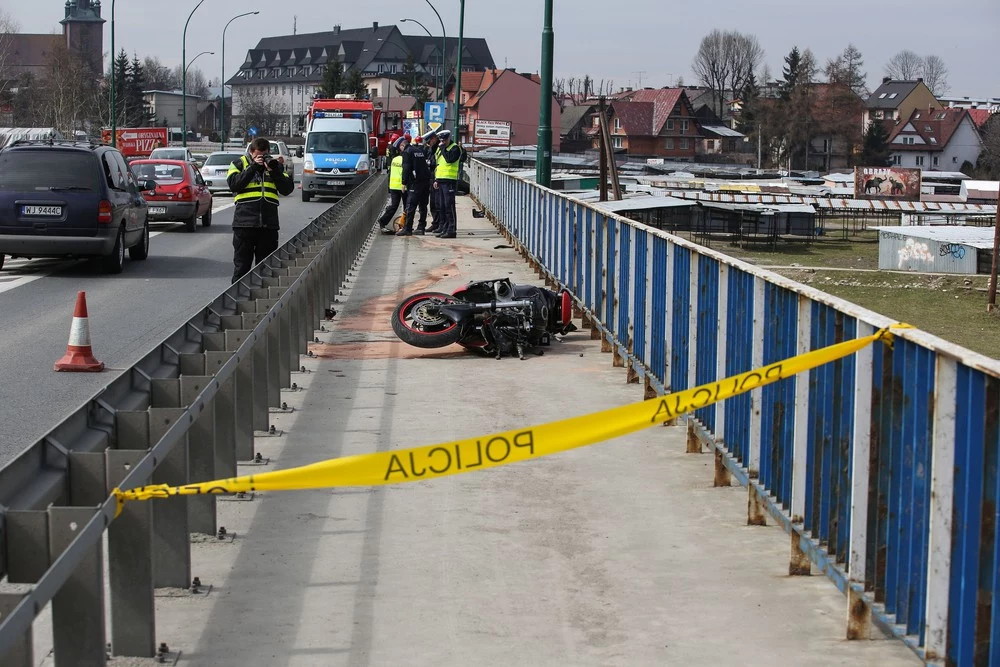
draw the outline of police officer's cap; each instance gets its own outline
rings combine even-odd
[[[443,141],[449,139],[451,135],[451,131],[446,129],[442,129],[437,132],[437,137]]]
[[[427,142],[429,141],[436,136],[436,132],[433,130],[431,130],[422,135],[423,142]]]

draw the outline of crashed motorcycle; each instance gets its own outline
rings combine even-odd
[[[528,350],[550,344],[553,335],[568,333],[577,329],[571,322],[572,304],[570,294],[565,291],[558,292],[530,285],[517,285],[504,278],[469,283],[452,293],[424,292],[406,297],[394,310],[391,321],[392,329],[402,341],[419,348],[437,348],[457,343],[469,350],[498,358],[515,354],[522,360]]]

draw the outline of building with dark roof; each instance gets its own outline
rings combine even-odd
[[[695,112],[683,88],[667,88],[655,89],[647,88],[635,91],[628,91],[624,98],[610,101],[611,141],[615,149],[624,151],[631,155],[666,157],[681,160],[693,160],[701,138]],[[598,139],[595,135],[593,148],[599,148]]]
[[[249,96],[256,100],[265,99],[274,107],[275,113],[288,118],[289,126],[283,124],[279,132],[287,135],[307,111],[310,101],[320,88],[327,66],[338,60],[346,71],[359,70],[365,78],[383,78],[401,74],[408,59],[412,58],[418,72],[430,80],[454,68],[458,53],[458,38],[447,38],[443,54],[441,40],[425,36],[403,35],[396,26],[373,23],[371,27],[343,29],[338,25],[331,31],[262,38],[247,54],[239,69],[226,83],[232,86],[234,127],[238,127],[241,119],[241,97]],[[493,58],[485,39],[465,37],[463,41],[462,60],[463,72],[483,71],[494,67]]]
[[[975,165],[982,148],[982,139],[968,109],[934,107],[914,110],[906,120],[894,125],[890,131],[888,142],[892,164],[904,167],[914,167],[929,171],[959,171],[965,162]]]
[[[915,80],[893,80],[886,77],[878,88],[871,93],[866,102],[866,108],[863,119],[863,127],[867,127],[871,120],[883,120],[902,121],[909,117],[915,109],[939,108],[942,106],[924,83],[922,77]]]

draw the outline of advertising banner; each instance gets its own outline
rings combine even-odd
[[[148,156],[156,148],[168,146],[167,128],[116,128],[117,147],[125,157]],[[111,144],[111,129],[102,129],[102,141],[107,144]]]
[[[509,146],[511,141],[511,123],[508,121],[497,121],[476,119],[473,140],[473,145],[498,146]]]
[[[880,200],[919,201],[921,188],[921,170],[914,168],[892,167],[855,167],[855,199]]]

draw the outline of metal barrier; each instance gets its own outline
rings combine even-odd
[[[872,622],[901,639],[925,661],[959,665],[1000,663],[1000,542],[997,531],[1000,363],[921,331],[899,331],[892,347],[879,343],[841,361],[700,410],[689,421],[689,451],[700,451],[703,442],[716,451],[715,484],[728,486],[732,476],[749,489],[748,524],[764,524],[768,514],[791,535],[790,575],[809,574],[815,564],[847,597],[847,638],[868,638]],[[618,365],[627,367],[627,381],[644,382],[648,398],[756,368],[808,350],[868,334],[893,322],[882,316],[793,281],[541,187],[474,160],[469,167],[472,192],[514,246],[548,279],[572,291],[585,323]]]
[[[0,470],[0,504],[2,511],[0,574],[6,575],[8,585],[0,592],[0,663],[9,667],[32,666],[32,622],[51,600],[55,664],[62,666],[106,664],[104,530],[107,534],[111,654],[146,657],[156,656],[154,587],[191,587],[191,533],[216,534],[216,496],[172,498],[170,502],[130,503],[116,520],[112,487],[131,488],[151,482],[176,485],[237,475],[237,462],[254,459],[254,433],[269,430],[269,409],[280,407],[280,388],[292,388],[292,378],[327,309],[371,235],[376,214],[383,204],[385,177],[373,177],[319,217],[27,450]],[[13,590],[9,584],[28,584],[25,590]]]

